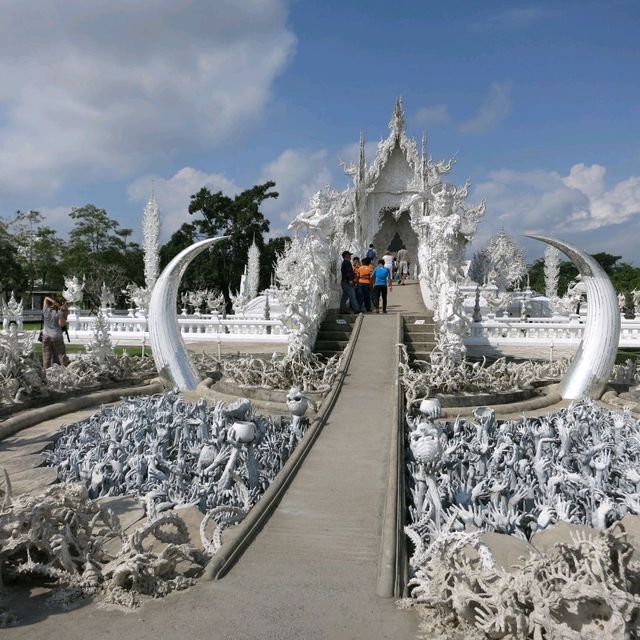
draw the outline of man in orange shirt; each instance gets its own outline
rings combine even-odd
[[[373,267],[369,258],[364,257],[361,264],[355,271],[357,284],[361,306],[360,310],[363,312],[363,308],[366,308],[367,312],[371,312],[371,297],[372,277]]]

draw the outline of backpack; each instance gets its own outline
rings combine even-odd
[[[366,257],[368,258],[373,262],[377,256],[375,249],[371,248],[369,248],[367,252]]]

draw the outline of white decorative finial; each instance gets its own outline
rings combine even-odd
[[[358,179],[361,184],[363,184],[365,179],[366,164],[365,155],[365,139],[364,134],[362,131],[360,134],[359,161],[358,174]]]
[[[399,138],[405,129],[405,118],[403,108],[403,101],[401,96],[397,96],[395,105],[392,117],[389,123],[389,128],[396,138]]]
[[[152,188],[149,200],[144,210],[142,223],[143,229],[144,255],[144,272],[146,288],[150,291],[155,283],[159,275],[159,253],[160,229],[161,225],[160,221],[159,210],[155,196],[155,183],[152,181]]]
[[[257,296],[259,287],[259,264],[260,252],[255,240],[255,233],[254,235],[252,244],[250,247],[248,253],[248,260],[246,268],[246,294],[248,300],[254,299]]]

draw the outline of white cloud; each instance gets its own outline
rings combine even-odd
[[[173,0],[66,1],[42,0],[35,5],[17,0],[3,1],[3,17],[0,23],[0,137],[0,190],[17,193],[35,190],[46,195],[57,191],[72,174],[75,180],[99,177],[126,177],[155,159],[187,149],[210,148],[260,116],[271,93],[272,83],[292,55],[296,40],[287,27],[286,0],[247,0],[241,3],[196,1],[176,4]]]
[[[556,172],[540,170],[519,172],[511,170],[492,171],[488,175],[488,180],[477,185],[474,190],[474,198],[486,197],[488,203],[487,226],[489,235],[502,224],[515,235],[539,232],[571,238],[577,236],[578,242],[585,241],[591,243],[586,250],[599,251],[598,244],[606,241],[608,247],[619,245],[618,251],[632,246],[636,240],[628,237],[630,224],[637,226],[640,222],[640,176],[631,176],[607,189],[604,182],[607,168],[596,164],[589,166],[580,163],[572,166],[567,175],[563,176]],[[606,234],[592,232],[606,228]],[[637,246],[633,250],[632,256],[637,256]]]
[[[263,204],[262,210],[272,221],[272,233],[285,233],[288,223],[302,210],[306,207],[312,194],[332,182],[332,176],[328,166],[328,154],[326,150],[286,149],[276,159],[264,166],[261,172],[260,183],[269,180],[274,180],[276,184],[275,190],[281,195],[276,199],[270,199]]]
[[[447,107],[444,103],[432,106],[419,108],[416,112],[413,119],[416,126],[425,127],[429,127],[437,125],[448,124],[451,120],[451,118]]]
[[[190,196],[198,192],[202,187],[206,187],[213,191],[222,191],[225,195],[234,196],[242,190],[232,181],[222,174],[208,174],[190,167],[184,167],[178,171],[171,178],[165,179],[161,177],[150,175],[141,177],[131,184],[128,190],[130,200],[140,203],[140,219],[145,204],[148,200],[152,189],[154,190],[160,211],[162,224],[162,236],[165,240],[184,223],[192,221],[193,217],[188,212]]]
[[[606,167],[596,164],[588,167],[583,163],[579,163],[572,167],[568,176],[563,179],[564,184],[568,187],[576,189],[586,194],[590,197],[596,197],[602,194],[604,190],[604,179],[606,172]]]
[[[596,229],[602,226],[623,223],[640,214],[640,176],[633,176],[615,185],[613,189],[591,200],[590,216],[586,225],[586,229]]]
[[[487,17],[483,22],[474,22],[469,26],[469,30],[474,32],[501,31],[513,31],[523,29],[535,24],[544,19],[548,19],[557,16],[556,11],[550,10],[544,10],[538,7],[522,7],[505,10]]]
[[[463,133],[482,133],[494,128],[504,120],[510,112],[511,106],[511,85],[508,81],[503,83],[493,82],[488,95],[481,104],[476,114],[469,119],[461,123],[458,127],[459,131]]]

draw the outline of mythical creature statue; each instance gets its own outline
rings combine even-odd
[[[10,325],[16,325],[18,331],[22,331],[23,327],[23,299],[19,303],[16,299],[13,290],[12,292],[9,301],[6,303],[2,300],[3,330],[8,333]]]
[[[579,273],[575,279],[570,282],[567,288],[567,291],[564,297],[565,299],[565,306],[572,308],[573,312],[575,312],[583,299],[585,299],[587,292],[585,283],[582,281],[582,277]]]
[[[47,394],[47,381],[41,360],[33,352],[35,337],[35,332],[19,332],[16,324],[11,324],[7,333],[0,333],[0,403],[11,404],[17,402],[22,402],[31,396]]]
[[[100,298],[100,304],[103,309],[108,309],[115,304],[115,297],[112,291],[106,286],[105,282],[102,283]]]
[[[206,301],[209,291],[200,289],[198,290],[188,292],[188,303],[192,306],[195,315],[200,315],[202,309],[203,303]]]
[[[70,305],[75,306],[82,301],[83,297],[84,282],[81,283],[75,274],[73,277],[69,278],[65,277],[65,288],[63,291],[63,296]]]
[[[635,289],[631,292],[632,294],[633,305],[634,307],[634,312],[636,316],[640,315],[640,290],[636,289]]]
[[[131,283],[122,291],[141,313],[146,314],[148,310],[151,296],[151,290],[146,287],[140,286],[134,283]]]
[[[298,387],[292,387],[287,394],[287,407],[292,415],[292,420],[290,428],[290,434],[289,446],[292,450],[296,443],[302,438],[307,421],[304,416],[305,416],[309,406],[309,400]]]
[[[318,192],[312,200],[310,210],[302,213],[289,225],[296,234],[276,264],[276,276],[279,288],[278,296],[284,308],[281,319],[289,331],[289,343],[288,354],[291,358],[297,352],[310,353],[320,323],[328,306],[332,284],[335,282],[335,268],[338,252],[336,241],[337,233],[335,224],[336,218],[332,210],[332,199],[322,192]]]
[[[463,307],[463,296],[460,290],[456,284],[451,284],[448,288],[446,294],[446,301],[444,309],[441,315],[442,320],[439,327],[439,331],[441,338],[441,346],[446,352],[449,359],[456,365],[460,364],[464,359],[466,351],[463,338],[471,324],[471,320],[464,314]]]

